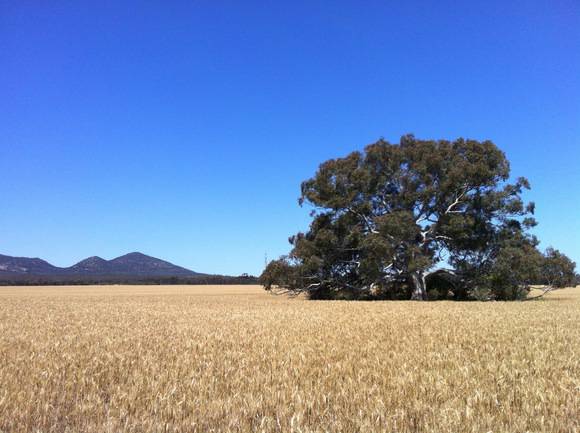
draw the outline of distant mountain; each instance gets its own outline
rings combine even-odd
[[[88,274],[101,273],[108,273],[110,269],[110,266],[108,261],[97,256],[93,256],[79,262],[67,269],[71,272],[77,274],[90,273]]]
[[[45,261],[38,258],[16,257],[0,255],[0,274],[27,274],[52,275],[62,273],[63,269],[56,267]]]
[[[197,273],[163,260],[159,259],[137,252],[133,252],[116,258],[109,261],[104,260],[99,257],[92,257],[76,264],[72,268],[82,269],[84,273],[89,272],[92,274],[127,275],[162,276],[179,276],[196,275]]]
[[[0,255],[0,276],[24,275],[36,276],[104,276],[170,277],[179,277],[203,275],[179,266],[138,252],[133,252],[108,261],[96,256],[87,258],[68,268],[62,268],[54,266],[43,260],[36,258],[15,257]]]

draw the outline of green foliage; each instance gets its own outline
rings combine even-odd
[[[561,288],[575,285],[577,277],[575,270],[576,264],[561,252],[550,247],[546,251],[540,270],[540,279],[543,284],[556,288]]]
[[[503,152],[491,142],[460,139],[453,141],[419,140],[408,134],[397,145],[381,140],[345,157],[324,162],[313,177],[302,183],[300,204],[306,203],[313,207],[312,220],[309,230],[291,237],[292,250],[289,255],[269,264],[260,279],[267,290],[275,286],[296,292],[306,292],[313,298],[348,299],[440,299],[448,297],[456,299],[520,299],[526,296],[532,281],[536,280],[543,259],[537,248],[537,240],[526,232],[537,223],[532,216],[536,205],[522,202],[521,193],[530,186],[525,177],[509,184],[509,164]],[[446,262],[453,266],[449,271],[436,270]],[[563,263],[562,259],[551,258],[552,262]],[[438,279],[430,278],[435,269]],[[439,278],[446,272],[447,280]]]

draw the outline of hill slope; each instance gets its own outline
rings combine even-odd
[[[0,274],[19,274],[42,275],[61,275],[65,269],[56,267],[45,261],[39,258],[17,257],[8,256],[4,255],[0,255]]]
[[[120,275],[126,275],[146,277],[169,276],[193,276],[201,274],[159,259],[137,252],[133,252],[108,261],[97,256],[90,257],[81,261],[70,267],[61,268],[54,266],[43,260],[36,258],[13,257],[0,254],[0,276],[64,276],[68,275],[75,276],[90,276],[105,275],[109,276]]]

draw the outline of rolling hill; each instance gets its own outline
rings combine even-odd
[[[110,260],[106,260],[96,256],[90,257],[81,261],[70,267],[57,267],[44,260],[38,258],[16,257],[0,255],[0,276],[21,276],[25,275],[34,276],[90,276],[107,275],[155,277],[164,276],[172,277],[201,275],[201,274],[160,259],[137,252],[133,252]]]
[[[104,284],[257,284],[258,278],[245,274],[238,276],[216,275],[196,272],[160,259],[137,252],[134,252],[109,260],[96,256],[89,257],[69,267],[57,267],[40,258],[14,257],[0,254],[0,285],[4,286],[17,285],[79,285]]]

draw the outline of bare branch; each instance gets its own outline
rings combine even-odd
[[[526,301],[533,300],[541,298],[548,293],[556,289],[552,286],[547,286],[542,289],[542,293],[538,295],[530,297],[528,297],[524,299],[522,299],[522,301]]]

